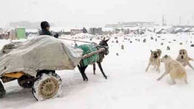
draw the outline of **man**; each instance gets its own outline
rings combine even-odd
[[[42,23],[41,21],[41,30],[39,34],[42,35],[48,35],[52,36],[51,32],[50,31],[50,26],[48,22],[47,21],[43,21]]]
[[[42,21],[41,24],[41,30],[39,34],[42,35],[47,35],[52,36],[51,32],[48,30],[50,30],[50,26],[48,22],[46,21]],[[38,72],[37,75],[41,75],[43,73],[49,73],[50,72],[55,73],[55,70],[45,70],[47,69],[43,70],[37,71]],[[57,37],[58,37],[58,36],[57,35]]]

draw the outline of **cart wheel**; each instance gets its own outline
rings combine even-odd
[[[60,77],[55,73],[49,73],[47,74],[43,73],[34,83],[33,87],[32,88],[32,93],[37,101],[41,101],[47,99],[54,98],[60,96],[62,87],[62,81]]]
[[[6,92],[2,83],[1,82],[0,80],[0,98],[3,98],[5,96]]]
[[[24,75],[18,79],[18,83],[21,87],[26,88],[32,88],[32,87],[34,83],[34,77],[29,75]]]

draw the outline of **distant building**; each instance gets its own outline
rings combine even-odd
[[[35,29],[40,28],[40,22],[35,22],[23,21],[19,21],[17,22],[13,22],[9,23],[9,26],[15,28],[22,27],[28,29]],[[51,27],[55,24],[51,23],[50,23]]]
[[[90,28],[89,30],[89,34],[98,35],[102,35],[103,33],[102,28]]]
[[[16,28],[15,30],[17,39],[25,39],[26,37],[26,29],[24,28]]]
[[[78,34],[83,33],[83,29],[72,29],[70,30],[71,34],[71,35],[75,35]]]
[[[135,27],[139,26],[146,27],[150,27],[155,26],[157,25],[153,22],[122,22],[124,23],[110,24],[105,25],[105,27],[110,28],[122,28]]]
[[[114,30],[113,28],[102,28],[103,34],[104,35],[109,35],[113,34]]]
[[[84,27],[83,27],[82,31],[83,29],[83,33],[88,33],[87,29]]]

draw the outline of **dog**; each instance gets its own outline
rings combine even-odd
[[[156,71],[160,72],[160,57],[162,53],[163,52],[159,49],[155,50],[157,51],[152,51],[151,49],[151,54],[148,65],[146,69],[146,73],[147,72],[150,66],[150,65],[154,66],[155,69],[156,67]]]
[[[173,60],[170,56],[166,55],[163,57],[162,56],[161,63],[162,61],[165,65],[165,71],[157,80],[159,81],[165,76],[168,74],[170,74],[170,76],[172,80],[173,84],[176,84],[175,79],[181,79],[183,78],[185,83],[187,84],[188,83],[187,80],[187,75],[185,69],[182,65],[182,64],[175,60]]]
[[[194,70],[194,68],[190,63],[189,61],[194,61],[193,59],[189,57],[186,49],[180,49],[179,52],[179,54],[176,60],[181,63],[184,67],[188,65],[188,66]]]

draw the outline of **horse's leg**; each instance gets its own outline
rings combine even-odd
[[[82,66],[82,73],[85,79],[83,80],[88,81],[88,79],[85,73],[85,71],[87,67],[88,66],[84,66],[83,68]]]
[[[84,81],[85,81],[85,77],[82,71],[83,68],[78,65],[79,66],[77,66],[82,76],[83,80]]]
[[[102,66],[100,62],[98,62],[98,67],[99,65],[100,70],[102,73],[105,79],[107,79],[107,77],[104,72]]]
[[[95,76],[96,67],[95,62],[93,65],[93,73]]]

